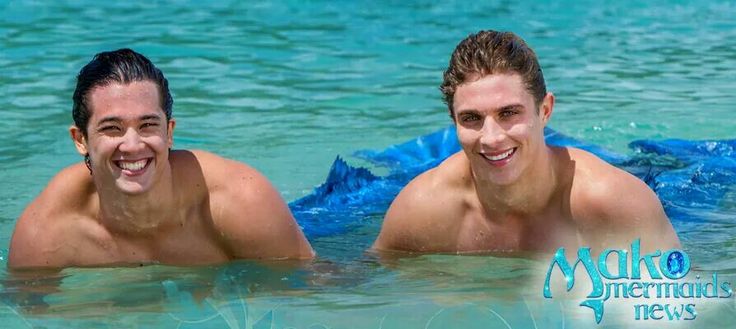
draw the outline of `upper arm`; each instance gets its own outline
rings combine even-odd
[[[26,208],[16,222],[9,249],[8,267],[12,269],[29,268],[50,268],[67,266],[72,260],[74,252],[70,248],[76,240],[70,236],[70,224],[63,222],[73,210],[84,200],[83,190],[86,182],[79,179],[79,165],[75,165],[65,169],[54,177],[48,185]]]
[[[305,259],[314,257],[314,252],[293,217],[288,207],[277,191],[265,177],[254,169],[244,164],[218,157],[220,164],[209,164],[208,175],[217,177],[207,177],[211,191],[211,211],[216,228],[227,244],[234,257],[241,258],[258,258],[262,259],[285,258]]]
[[[46,240],[40,234],[40,225],[39,220],[41,215],[37,199],[29,205],[18,219],[15,226],[10,243],[8,261],[8,267],[12,269],[34,267],[38,267],[49,262],[51,260],[44,257],[44,253],[40,252],[39,244],[41,244]]]
[[[16,224],[10,243],[8,261],[8,268],[13,269],[46,268],[59,268],[68,266],[73,260],[73,252],[60,240],[56,234],[51,234],[50,230],[57,231],[46,225],[48,218],[42,213],[37,213],[33,213],[21,215]],[[35,208],[31,206],[28,208]]]
[[[385,215],[380,233],[372,248],[376,250],[412,251],[426,252],[447,250],[452,236],[450,232],[449,222],[443,219],[448,217],[447,212],[452,209],[451,200],[443,197],[448,195],[448,190],[434,186],[432,169],[411,181],[399,194],[394,200]],[[442,232],[439,236],[436,232]]]
[[[616,168],[615,173],[606,177],[591,193],[590,204],[599,217],[605,220],[606,224],[602,226],[609,241],[615,241],[623,245],[629,245],[636,239],[641,239],[642,250],[665,250],[679,247],[679,240],[657,196],[645,183],[634,176]]]
[[[384,217],[380,232],[372,248],[378,250],[402,250],[411,249],[409,244],[411,227],[412,225],[411,215],[412,204],[416,203],[417,193],[412,181],[404,188],[392,202]]]

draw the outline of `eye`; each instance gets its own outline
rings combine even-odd
[[[507,118],[517,114],[517,112],[512,110],[504,110],[500,112],[499,115],[502,118]]]
[[[98,129],[99,132],[108,133],[112,132],[116,132],[120,131],[120,128],[118,126],[112,125],[106,125],[99,128]]]
[[[158,126],[159,126],[159,124],[154,122],[146,122],[148,123],[144,123],[141,125],[141,129],[150,128],[154,128]]]
[[[480,120],[480,116],[476,114],[472,113],[467,113],[469,114],[463,114],[460,116],[460,120],[463,122],[472,122]]]

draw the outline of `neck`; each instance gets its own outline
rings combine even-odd
[[[542,144],[543,149],[525,170],[517,181],[509,185],[497,185],[479,179],[473,174],[473,181],[480,201],[489,218],[502,218],[508,215],[516,215],[527,216],[541,213],[546,209],[557,188],[557,178],[552,149]]]
[[[164,174],[150,190],[142,194],[132,195],[123,193],[114,188],[97,188],[100,202],[99,219],[102,224],[112,231],[123,233],[150,233],[181,219],[178,215],[179,209],[174,191],[173,181],[170,170],[166,170]]]

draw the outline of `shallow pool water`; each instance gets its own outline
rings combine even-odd
[[[379,176],[387,171],[350,155],[360,149],[379,150],[446,127],[451,124],[437,88],[453,47],[465,36],[482,28],[516,31],[537,51],[549,89],[558,96],[551,126],[564,134],[628,155],[628,142],[641,139],[726,139],[734,137],[736,93],[736,5],[728,2],[665,1],[639,2],[559,1],[549,5],[535,1],[418,2],[402,3],[295,1],[253,3],[179,1],[126,4],[79,1],[69,4],[0,1],[0,176],[0,279],[4,280],[0,320],[4,327],[70,327],[355,328],[507,328],[588,327],[593,323],[591,311],[578,306],[580,299],[542,299],[539,287],[548,262],[518,255],[470,256],[434,255],[385,261],[366,251],[378,233],[383,213],[367,212],[345,233],[312,239],[320,258],[308,264],[261,264],[245,261],[210,267],[153,266],[118,269],[70,269],[33,278],[8,276],[4,265],[15,219],[58,170],[81,159],[68,137],[74,76],[95,52],[131,46],[149,57],[167,74],[175,101],[175,148],[200,148],[251,164],[271,179],[289,202],[298,199],[323,182],[335,157],[341,155],[353,166],[366,166]],[[678,220],[674,224],[697,273],[707,278],[716,270],[722,278],[736,282],[736,193],[729,192],[699,221]],[[698,304],[696,321],[634,322],[631,307],[608,308],[600,327],[637,326],[669,326],[727,327],[736,324],[736,305],[733,298]]]

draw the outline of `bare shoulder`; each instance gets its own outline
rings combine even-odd
[[[428,251],[447,250],[447,245],[455,242],[450,240],[453,235],[448,233],[454,230],[453,223],[462,216],[466,207],[465,200],[466,191],[471,185],[469,165],[464,154],[460,151],[443,162],[437,167],[422,173],[405,186],[392,203],[385,216],[380,234],[372,248],[379,250]]]
[[[255,169],[243,163],[221,157],[205,151],[192,151],[202,169],[209,194],[210,208],[215,228],[225,240],[236,258],[312,258],[313,252],[282,197],[268,179]]]
[[[633,239],[641,238],[643,246],[679,247],[679,241],[657,195],[642,180],[623,170],[609,164],[590,153],[579,149],[567,148],[570,158],[575,164],[574,176],[570,196],[571,209],[573,216],[581,227],[588,230],[598,237],[602,234],[607,236],[605,240],[616,241],[623,245],[629,245]]]
[[[211,203],[216,206],[223,206],[231,209],[242,208],[248,208],[246,214],[255,214],[263,210],[272,210],[280,208],[284,201],[267,178],[255,169],[244,163],[232,160],[204,151],[190,151],[197,161],[208,189]]]
[[[92,197],[96,192],[87,168],[81,162],[64,169],[55,176],[44,189],[26,208],[17,220],[11,241],[8,264],[12,268],[45,267],[58,267],[66,265],[73,259],[74,255],[75,244],[82,242],[74,237],[79,236],[77,219],[82,218],[89,212],[94,202]]]
[[[573,209],[599,215],[593,217],[610,217],[601,215],[626,214],[633,213],[639,217],[636,213],[644,210],[651,211],[658,210],[661,206],[658,199],[652,190],[641,180],[627,172],[609,164],[590,153],[579,149],[568,148],[570,158],[575,165],[573,183],[571,189],[571,198]],[[617,222],[625,222],[631,218],[618,218]]]
[[[234,173],[257,173],[257,171],[244,163],[225,158],[207,151],[197,150],[178,150],[172,152],[172,160],[173,166],[176,166],[175,170],[190,173],[193,171],[201,172],[209,184],[216,185],[229,181],[230,175]]]

